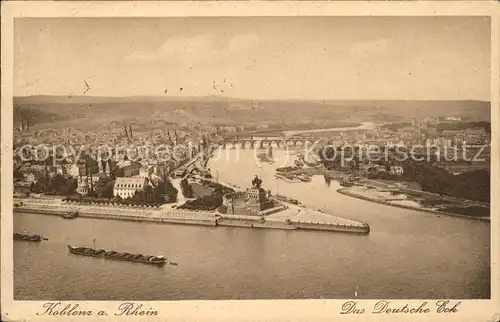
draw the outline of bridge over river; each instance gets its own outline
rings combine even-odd
[[[328,138],[313,137],[246,137],[242,138],[238,138],[224,139],[218,143],[220,147],[225,148],[257,148],[276,147],[280,148],[289,147],[299,147],[304,146],[311,145],[315,143],[326,143],[328,140]]]

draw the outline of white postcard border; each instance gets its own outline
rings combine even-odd
[[[455,314],[404,314],[380,315],[368,314],[344,316],[340,315],[340,309],[345,300],[284,300],[224,301],[139,301],[146,308],[150,307],[159,311],[160,315],[150,318],[155,320],[182,321],[214,320],[218,321],[295,320],[333,321],[341,319],[361,321],[369,320],[414,321],[443,320],[464,321],[491,321],[495,313],[500,313],[499,247],[500,215],[499,211],[500,179],[500,114],[499,109],[500,89],[499,74],[500,30],[499,7],[498,3],[486,1],[402,2],[280,2],[235,2],[231,1],[215,2],[151,2],[147,1],[129,2],[116,1],[110,2],[2,2],[1,56],[2,60],[1,135],[1,191],[2,197],[1,208],[2,264],[1,281],[2,319],[17,321],[43,321],[48,319],[36,315],[42,308],[44,301],[13,301],[12,226],[12,155],[13,111],[12,106],[13,84],[13,21],[14,17],[167,17],[196,16],[407,16],[461,15],[492,16],[491,89],[491,111],[492,115],[491,220],[491,282],[491,300],[463,300],[459,311]],[[124,318],[142,321],[145,317],[116,317],[112,314],[121,301],[67,301],[66,303],[77,303],[83,308],[94,311],[105,310],[109,312],[107,317],[51,317],[51,320],[115,320]],[[423,300],[395,300],[390,302],[401,305],[407,304],[418,307]],[[364,307],[370,308],[379,300],[358,300]],[[437,300],[427,300],[430,308]]]

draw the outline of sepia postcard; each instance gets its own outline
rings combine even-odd
[[[116,321],[120,320],[185,321],[500,321],[499,245],[500,33],[499,4],[494,2],[124,2],[2,2],[1,270],[1,321]]]

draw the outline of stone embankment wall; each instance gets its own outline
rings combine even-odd
[[[121,220],[142,221],[181,224],[204,225],[215,226],[216,222],[214,213],[209,212],[197,211],[171,210],[167,211],[145,209],[129,208],[120,208],[108,206],[95,206],[97,205],[86,206],[64,205],[66,204],[57,205],[37,204],[36,203],[14,208],[14,212],[36,213],[50,215],[60,215],[65,214],[70,211],[78,211],[79,216],[91,218]]]
[[[296,229],[313,230],[333,231],[342,232],[356,233],[363,234],[370,234],[370,229],[369,225],[355,225],[333,224],[320,223],[306,222],[302,222],[298,221],[296,222],[291,222],[298,228]]]
[[[70,211],[78,211],[80,217],[117,220],[141,221],[163,223],[215,226],[229,226],[236,227],[277,229],[292,230],[297,229],[331,231],[368,234],[370,231],[369,225],[345,225],[295,221],[277,220],[269,220],[263,221],[259,218],[251,218],[251,216],[239,216],[241,218],[229,216],[218,216],[213,212],[165,209],[155,210],[142,208],[138,208],[89,205],[76,205],[52,200],[49,202],[40,202],[31,200],[22,206],[14,208],[14,212],[36,213],[50,215],[60,215],[65,214]],[[268,211],[277,211],[277,209],[271,209]]]
[[[226,226],[248,228],[260,228],[277,229],[290,230],[294,230],[297,228],[293,225],[287,224],[285,222],[277,221],[261,221],[257,219],[254,220],[250,219],[240,219],[224,217],[217,219],[217,226]]]

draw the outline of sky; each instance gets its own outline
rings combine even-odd
[[[14,96],[45,95],[82,95],[86,82],[91,86],[85,95],[100,96],[199,96],[214,95],[258,99],[344,99],[425,100],[490,100],[490,21],[487,17],[251,17],[135,18],[30,18],[16,19],[14,41]]]

